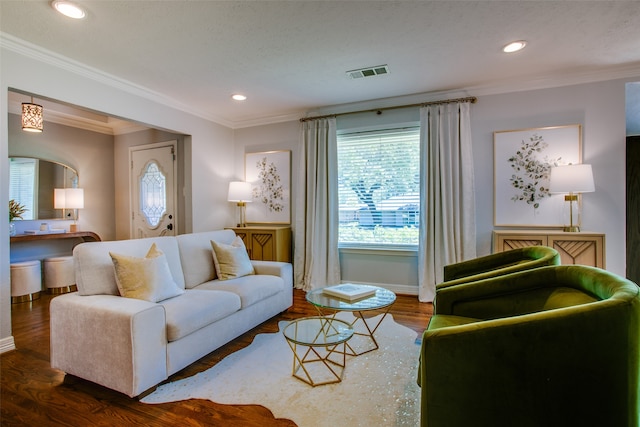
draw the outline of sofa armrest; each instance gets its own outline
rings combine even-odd
[[[284,262],[254,260],[252,259],[252,264],[254,268],[256,274],[261,275],[271,275],[280,277],[284,280],[286,285],[293,288],[293,279],[292,264]]]
[[[131,397],[136,396],[167,379],[166,357],[166,325],[164,308],[160,305],[140,300],[108,295],[81,296],[76,293],[71,293],[53,298],[50,305],[51,351],[51,363],[52,367],[121,392]]]

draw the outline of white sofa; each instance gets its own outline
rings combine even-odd
[[[222,281],[217,278],[213,260],[211,240],[230,245],[236,234],[230,229],[175,236],[118,241],[82,243],[74,248],[74,258],[78,292],[58,296],[51,301],[50,312],[51,342],[51,366],[133,397],[142,394],[193,362],[291,306],[293,294],[291,263],[251,261],[256,274]],[[165,254],[171,274],[177,285],[186,291],[180,295],[157,303],[120,296],[110,252],[144,258],[152,243]]]

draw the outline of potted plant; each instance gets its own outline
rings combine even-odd
[[[10,237],[16,235],[15,226],[13,222],[15,219],[23,219],[22,215],[28,210],[21,204],[12,198],[9,202],[9,210],[10,232]]]

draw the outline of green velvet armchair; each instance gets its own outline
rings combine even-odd
[[[640,288],[633,282],[601,269],[576,265],[542,267],[442,289],[436,295],[435,313],[423,335],[418,382],[421,387],[421,426],[436,427],[512,427],[594,426],[636,427],[640,426]]]
[[[560,265],[561,261],[559,253],[553,248],[546,246],[531,246],[529,247],[519,248],[492,254],[457,263],[446,265],[443,272],[444,276],[444,281],[436,285],[436,291],[446,287],[469,282],[503,275],[539,267],[553,265]]]

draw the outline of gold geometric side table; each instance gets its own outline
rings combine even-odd
[[[350,324],[338,319],[317,316],[301,318],[293,320],[284,328],[283,333],[293,353],[292,376],[314,387],[316,386],[341,382],[343,373],[346,366],[346,343],[353,335],[353,329]]]
[[[314,289],[306,293],[306,300],[316,308],[320,316],[334,319],[339,311],[351,312],[355,318],[351,325],[354,330],[355,339],[347,343],[348,355],[357,356],[379,349],[379,345],[374,335],[377,329],[385,318],[396,299],[395,293],[382,287],[367,285],[359,285],[375,291],[374,295],[358,300],[350,301],[324,294],[323,288]],[[383,313],[377,320],[369,314],[376,311]]]

